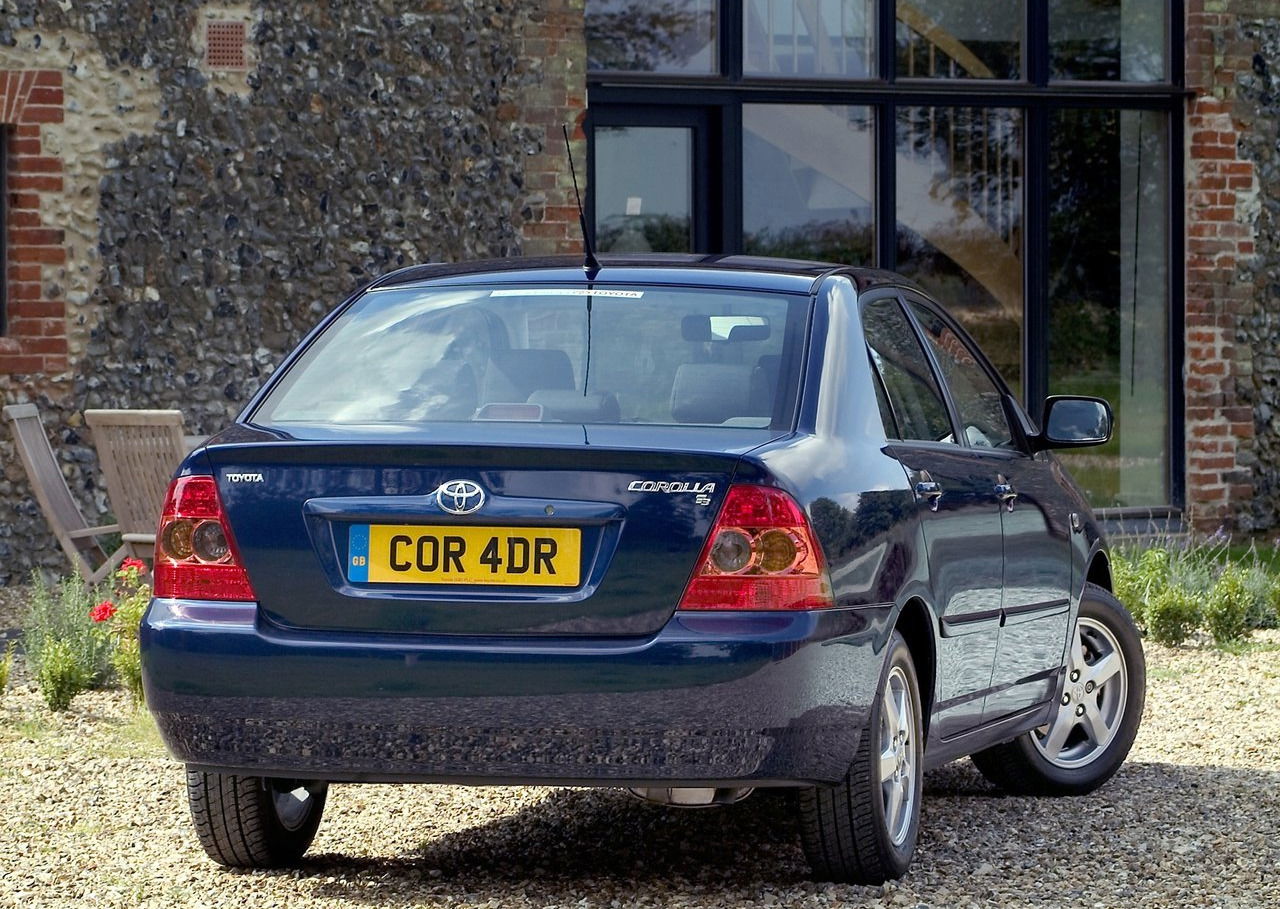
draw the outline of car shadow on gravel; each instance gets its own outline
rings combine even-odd
[[[314,896],[376,904],[382,891],[466,894],[468,901],[506,900],[523,891],[532,903],[575,902],[595,888],[649,893],[659,899],[677,892],[757,894],[772,889],[812,890],[799,842],[793,793],[763,790],[736,806],[705,810],[675,810],[642,803],[617,790],[564,789],[499,820],[429,839],[415,856],[357,858],[325,853],[307,858],[300,874]],[[926,774],[921,836],[916,859],[903,885],[962,887],[976,874],[974,886],[999,878],[1032,886],[1083,848],[1097,850],[1117,879],[1149,877],[1151,861],[1175,875],[1180,864],[1211,860],[1215,848],[1261,850],[1267,860],[1280,862],[1280,846],[1264,842],[1261,832],[1277,828],[1276,800],[1257,796],[1280,790],[1280,772],[1153,763],[1130,763],[1100,792],[1081,798],[1016,798],[1003,795],[983,779],[970,762],[962,760]],[[1233,829],[1259,834],[1206,841],[1206,817],[1223,809],[1234,813]],[[853,888],[850,893],[878,894],[880,890]],[[1168,819],[1152,827],[1154,815]]]

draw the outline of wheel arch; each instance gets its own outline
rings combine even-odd
[[[1098,548],[1091,556],[1085,579],[1086,583],[1092,583],[1103,588],[1109,592],[1113,592],[1111,571],[1108,554],[1103,550]]]
[[[934,627],[929,609],[921,599],[915,596],[906,602],[900,611],[894,628],[901,633],[912,655],[920,687],[921,703],[921,718],[925,741],[927,742],[936,686],[936,664],[937,660]]]

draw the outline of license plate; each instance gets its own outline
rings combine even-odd
[[[351,582],[388,583],[573,587],[580,582],[580,530],[575,528],[522,528],[459,526],[353,525],[349,536],[348,577]]]

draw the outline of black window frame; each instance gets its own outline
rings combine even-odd
[[[1166,114],[1169,185],[1166,219],[1169,264],[1167,357],[1169,369],[1167,506],[1102,509],[1108,516],[1165,516],[1179,512],[1186,501],[1185,403],[1181,375],[1184,353],[1185,274],[1178,266],[1185,258],[1184,116],[1189,93],[1185,87],[1185,0],[1168,1],[1165,37],[1165,82],[1098,82],[1050,79],[1049,9],[1043,0],[1024,1],[1021,80],[900,78],[896,74],[896,0],[876,0],[876,79],[743,76],[743,0],[720,0],[717,35],[720,70],[715,76],[588,70],[588,139],[597,117],[615,124],[635,107],[699,108],[710,113],[724,167],[709,195],[720,202],[707,214],[720,220],[707,231],[708,245],[697,252],[734,254],[742,251],[743,193],[741,166],[743,104],[761,103],[856,105],[873,108],[875,136],[875,262],[876,266],[894,271],[897,261],[895,142],[899,106],[1012,107],[1023,110],[1023,374],[1019,397],[1027,413],[1038,413],[1048,393],[1049,291],[1048,158],[1052,113],[1064,108],[1159,111]]]

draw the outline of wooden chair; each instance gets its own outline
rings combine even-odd
[[[156,531],[168,486],[175,470],[188,450],[185,443],[182,412],[174,410],[86,410],[84,414],[99,460],[111,506],[121,529],[121,536],[129,555],[149,559],[153,554]]]
[[[36,406],[28,403],[4,406],[4,417],[11,422],[17,450],[38,503],[52,531],[77,572],[89,583],[97,583],[109,574],[129,552],[123,545],[108,557],[96,538],[121,531],[120,524],[90,526],[71,494],[51,447]]]

